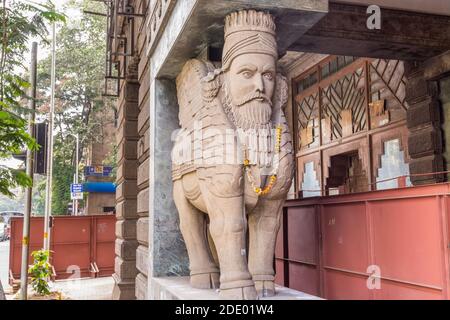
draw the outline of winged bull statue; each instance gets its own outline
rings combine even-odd
[[[172,153],[172,172],[174,200],[179,213],[181,231],[187,248],[190,264],[190,285],[197,288],[220,288],[220,297],[224,299],[254,299],[275,294],[273,259],[277,235],[280,225],[283,204],[292,183],[293,171],[292,141],[283,110],[288,100],[288,87],[286,78],[276,71],[278,58],[274,18],[268,13],[249,10],[243,10],[228,15],[225,20],[225,40],[221,68],[216,68],[211,62],[194,59],[188,61],[177,78],[177,94],[179,106],[179,119],[181,128],[178,132]]]

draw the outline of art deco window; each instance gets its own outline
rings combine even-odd
[[[302,190],[312,181],[306,182],[306,177],[312,174],[312,166],[306,164],[302,157],[313,157],[321,159],[318,169],[317,176],[323,177],[324,187],[319,189],[338,189],[340,194],[344,192],[358,192],[376,189],[380,161],[373,161],[381,156],[384,133],[406,128],[406,111],[408,107],[405,98],[406,81],[403,62],[394,60],[359,58],[348,56],[332,56],[325,59],[293,80],[294,108],[294,137],[299,170],[304,170],[298,176],[306,176],[302,181],[297,181],[297,192]],[[346,178],[338,185],[337,176],[329,157],[344,155],[353,162],[346,167],[349,171]],[[405,168],[401,167],[396,171],[386,163],[382,176],[389,177]],[[387,145],[391,157],[401,157],[402,151],[396,152],[394,142]],[[358,150],[358,157],[349,157],[348,152]],[[402,158],[396,159],[405,163],[406,153]],[[381,147],[373,148],[374,142]],[[327,186],[328,180],[333,182]],[[310,194],[302,192],[303,196]],[[351,143],[352,147],[346,147]]]
[[[378,170],[377,185],[376,183],[377,190],[389,189],[398,187],[398,180],[393,178],[409,175],[409,167],[405,160],[404,152],[400,148],[400,139],[395,139],[384,142],[384,153],[381,157],[381,166]],[[406,179],[406,186],[411,186],[411,182],[409,176]]]
[[[310,161],[310,162],[305,163],[305,166],[302,185],[303,195],[303,197],[309,197],[320,196],[321,194],[320,190],[320,186],[315,169],[314,168],[314,162]]]

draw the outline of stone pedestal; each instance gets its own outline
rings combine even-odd
[[[150,299],[157,300],[220,300],[218,289],[200,289],[192,288],[189,283],[189,277],[160,277],[160,278],[151,278],[151,295]],[[276,295],[272,297],[266,297],[259,299],[263,301],[266,300],[322,300],[322,298],[304,293],[299,291],[284,287],[276,286]]]

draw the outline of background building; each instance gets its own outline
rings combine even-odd
[[[88,192],[86,199],[85,214],[89,215],[111,213],[115,212],[115,192],[104,192],[110,190],[94,187],[114,182],[114,172],[106,176],[103,175],[103,167],[114,165],[115,141],[116,128],[115,123],[115,113],[113,109],[107,109],[106,113],[96,116],[100,119],[95,119],[101,124],[98,129],[102,131],[99,133],[100,139],[87,145],[86,166],[96,168],[102,172],[101,176],[93,175],[85,175],[85,183],[88,183],[90,188],[98,191],[96,192]]]
[[[188,261],[185,248],[178,226],[178,215],[173,203],[170,158],[172,132],[179,127],[175,79],[187,59],[198,57],[220,63],[223,40],[223,20],[228,13],[244,8],[268,10],[276,17],[280,65],[290,80],[291,99],[287,113],[294,139],[296,154],[296,177],[286,207],[276,255],[277,283],[331,299],[348,298],[380,299],[397,298],[450,298],[447,197],[448,193],[447,174],[449,139],[448,119],[450,56],[450,3],[444,0],[428,1],[327,1],[182,0],[122,0],[108,3],[107,87],[109,94],[118,96],[117,161],[116,224],[115,299],[154,299],[153,283],[156,277],[188,275]],[[381,6],[381,29],[369,29],[367,7],[373,3]],[[381,282],[381,290],[371,290],[366,281],[373,273]]]

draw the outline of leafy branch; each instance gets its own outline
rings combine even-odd
[[[43,4],[25,0],[1,0],[0,13],[0,131],[0,160],[7,159],[26,148],[37,150],[37,145],[35,141],[27,132],[27,121],[22,117],[29,111],[25,105],[30,98],[26,92],[31,85],[24,78],[26,68],[24,62],[26,61],[25,57],[28,52],[28,43],[30,39],[35,38],[45,41],[45,37],[48,33],[46,23],[65,21],[65,16],[55,11],[55,7],[51,1]],[[31,185],[31,180],[23,171],[0,165],[0,193],[12,197],[12,189],[18,186],[26,187]]]

